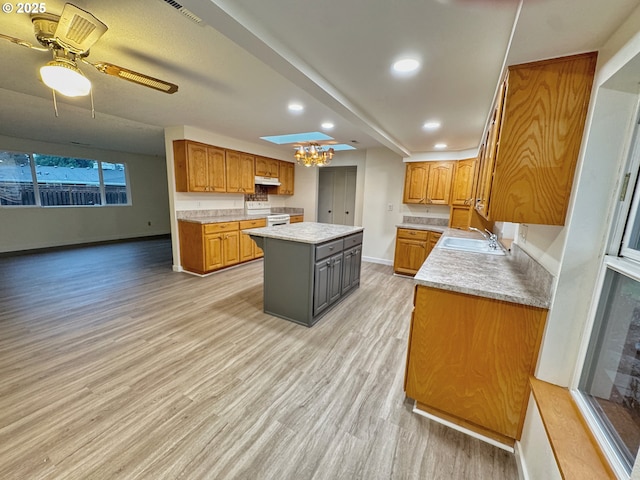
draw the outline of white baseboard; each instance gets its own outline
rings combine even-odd
[[[362,260],[366,262],[380,264],[391,266],[393,266],[393,261],[389,260],[372,257],[368,257],[362,256]]]
[[[514,453],[514,448],[508,445],[502,443],[456,424],[421,410],[414,404],[413,412],[417,414],[425,417],[475,438],[512,453]]]
[[[518,476],[519,480],[529,480],[528,470],[527,469],[525,460],[523,455],[521,442],[516,441],[514,450],[518,472]]]

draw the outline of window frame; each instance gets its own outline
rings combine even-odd
[[[618,173],[618,181],[614,207],[609,221],[608,232],[594,287],[588,314],[584,327],[579,351],[569,390],[584,420],[591,431],[618,478],[629,479],[633,470],[628,471],[624,460],[616,447],[610,439],[606,430],[597,417],[588,401],[579,389],[580,381],[588,359],[588,352],[596,323],[599,306],[604,293],[608,293],[605,288],[607,271],[612,270],[628,277],[640,283],[640,250],[635,250],[628,247],[632,228],[628,228],[629,222],[635,220],[640,206],[640,102],[636,103],[635,122],[630,130],[629,140],[622,154],[626,159]],[[636,456],[636,464],[640,456],[640,449]]]
[[[101,160],[71,156],[67,157],[82,160],[89,160],[97,163],[98,168],[99,188],[101,203],[90,205],[43,205],[40,193],[40,183],[37,177],[37,170],[35,155],[48,155],[58,157],[64,157],[60,154],[55,154],[9,150],[1,150],[6,153],[27,155],[29,159],[31,175],[31,179],[35,200],[35,204],[25,205],[4,205],[0,204],[0,209],[29,208],[88,208],[99,207],[123,207],[132,206],[132,198],[130,177],[128,163],[123,161]],[[104,182],[103,167],[103,163],[114,164],[119,164],[124,166],[124,172],[127,203],[107,203],[106,186]]]

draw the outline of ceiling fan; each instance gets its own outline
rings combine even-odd
[[[55,106],[55,92],[72,97],[89,95],[91,91],[91,84],[78,67],[78,62],[93,66],[100,72],[169,94],[175,93],[178,89],[177,85],[106,62],[92,62],[87,59],[90,49],[109,28],[90,13],[70,3],[66,3],[60,16],[49,13],[32,13],[31,17],[36,38],[42,47],[38,47],[24,40],[1,34],[0,38],[37,51],[50,51],[54,59],[39,69],[43,82],[53,90]]]

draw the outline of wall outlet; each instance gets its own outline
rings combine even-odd
[[[393,204],[391,203],[390,202],[387,206],[387,211],[393,211]]]
[[[520,224],[519,227],[519,234],[518,232],[519,239],[522,244],[526,244],[527,240],[528,229],[528,225],[524,224]]]

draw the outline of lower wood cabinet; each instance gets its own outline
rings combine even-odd
[[[398,228],[397,233],[394,260],[394,272],[402,274],[415,275],[418,271],[437,242],[442,233],[432,231]]]
[[[506,444],[513,445],[513,441],[520,438],[530,392],[529,377],[534,373],[547,315],[546,309],[437,289],[420,285],[416,286],[409,338],[405,379],[406,396],[416,400],[418,408]]]
[[[240,235],[240,262],[249,261],[263,256],[264,254],[261,248],[259,248],[249,235],[242,233]],[[258,219],[254,220],[247,220],[238,222],[240,231],[247,229],[265,227],[266,225],[266,219]]]
[[[255,228],[266,226],[266,219],[244,221],[203,224],[185,221],[179,221],[180,252],[182,269],[196,273],[203,274],[258,258],[263,255],[262,251],[248,235],[241,234],[240,229]]]
[[[290,218],[290,223],[299,223],[304,221],[304,216],[302,215],[291,215]]]

